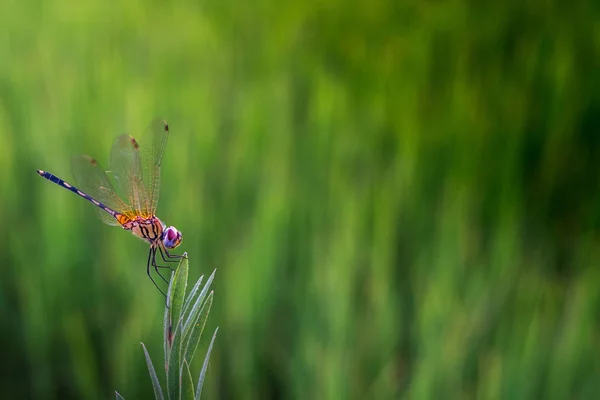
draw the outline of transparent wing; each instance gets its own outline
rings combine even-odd
[[[146,211],[148,208],[148,198],[143,181],[143,175],[142,162],[139,145],[133,137],[125,134],[118,137],[114,143],[111,150],[109,174],[112,178],[117,193],[123,201],[125,203],[130,206],[129,210],[136,215],[144,217],[149,217]]]
[[[150,217],[155,214],[159,198],[161,164],[168,138],[169,130],[167,122],[159,118],[157,118],[147,127],[141,138],[140,144],[142,171],[142,179],[146,195],[146,208],[141,211]]]
[[[105,172],[101,167],[96,160],[86,155],[78,155],[71,158],[72,171],[76,182],[77,188],[101,203],[117,212],[130,216],[131,214],[131,208],[123,199],[119,197]],[[97,214],[104,223],[115,226],[120,225],[117,220],[97,206],[96,208]]]

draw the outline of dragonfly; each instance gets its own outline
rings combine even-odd
[[[134,137],[127,134],[120,135],[115,141],[110,152],[109,168],[106,172],[95,159],[87,155],[76,155],[71,158],[72,170],[77,186],[71,184],[47,171],[36,170],[40,176],[70,191],[94,204],[98,215],[103,222],[112,226],[119,226],[150,244],[146,270],[147,274],[158,290],[166,297],[151,275],[151,266],[165,282],[167,282],[158,269],[171,267],[157,264],[157,250],[164,262],[170,263],[177,262],[186,255],[172,254],[168,251],[180,246],[183,234],[173,226],[166,226],[155,214],[159,198],[161,164],[169,133],[168,122],[156,118],[144,132],[140,144]]]

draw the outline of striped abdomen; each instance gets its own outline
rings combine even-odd
[[[129,219],[123,215],[115,211],[96,200],[87,194],[81,191],[72,185],[52,174],[46,171],[38,170],[36,171],[41,177],[45,178],[54,183],[64,188],[69,190],[74,193],[89,201],[103,210],[115,218],[120,224],[126,223]]]

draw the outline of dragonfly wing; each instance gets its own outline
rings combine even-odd
[[[169,130],[167,121],[157,118],[148,126],[142,136],[140,144],[141,152],[142,174],[142,178],[147,198],[147,208],[143,212],[149,216],[154,215],[155,213],[159,198],[161,164],[168,138]]]
[[[130,206],[130,210],[136,215],[146,217],[145,212],[149,206],[148,196],[143,181],[143,176],[142,161],[140,153],[140,147],[137,142],[132,136],[124,134],[118,137],[114,143],[111,150],[109,175],[112,177],[116,191],[124,201]]]
[[[101,221],[108,225],[113,226],[121,226],[121,224],[112,216],[101,209],[97,207],[95,207],[96,212]]]
[[[96,160],[86,155],[78,155],[71,158],[72,171],[78,188],[96,200],[117,212],[124,213],[131,208],[123,199],[119,197],[105,172]],[[96,210],[102,221],[109,225],[119,225],[118,221],[113,217],[97,206]]]

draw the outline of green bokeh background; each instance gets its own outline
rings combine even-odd
[[[3,0],[0,17],[0,236],[0,396],[13,399],[112,398],[115,389],[128,399],[151,399],[152,388],[139,342],[144,341],[161,372],[163,299],[144,274],[148,246],[120,229],[103,225],[87,202],[37,176],[37,167],[72,181],[69,157],[87,152],[106,166],[112,140],[123,131],[137,136],[156,115],[169,120],[171,134],[164,160],[159,217],[182,230],[193,279],[217,268],[213,309],[206,329],[220,328],[205,386],[205,399],[267,399],[598,398],[600,394],[600,24],[600,8],[595,1],[498,2],[485,5],[467,1],[322,0],[318,2],[158,1],[100,2]],[[210,335],[204,335],[199,354],[205,352]],[[198,374],[202,360],[199,355],[191,369]]]

